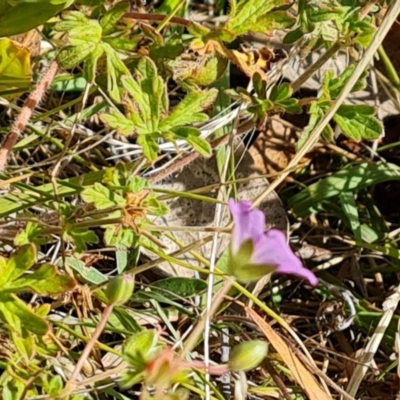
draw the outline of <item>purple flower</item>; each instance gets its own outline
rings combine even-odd
[[[239,201],[237,204],[233,199],[229,199],[228,203],[234,222],[234,227],[232,233],[231,252],[230,267],[232,274],[236,276],[239,280],[248,281],[258,279],[262,276],[272,272],[295,275],[308,281],[312,285],[316,287],[318,280],[314,273],[304,267],[301,261],[293,252],[287,242],[284,233],[275,229],[271,229],[265,232],[265,215],[260,209],[251,209],[251,202],[245,201]]]

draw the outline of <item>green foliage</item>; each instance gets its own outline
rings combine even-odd
[[[76,283],[71,277],[59,274],[56,268],[50,264],[43,264],[37,269],[29,274],[25,274],[36,264],[36,249],[34,245],[26,244],[13,253],[8,260],[0,256],[0,318],[7,323],[12,330],[23,336],[25,331],[29,331],[39,335],[44,335],[48,329],[48,325],[44,318],[35,313],[31,308],[16,296],[17,293],[24,291],[30,291],[42,295],[52,295],[66,292],[72,289]]]
[[[319,3],[310,3],[305,0],[299,0],[298,5],[298,16],[296,29],[286,34],[283,42],[290,44],[295,42],[303,37],[307,37],[302,49],[306,53],[313,49],[320,48],[321,46],[328,47],[334,42],[340,39],[350,45],[360,46],[362,48],[366,48],[372,39],[376,29],[369,19],[361,20],[356,6],[341,5],[337,2],[331,1]]]
[[[289,84],[285,83],[282,84],[273,88],[269,96],[267,94],[266,83],[258,73],[255,73],[253,77],[254,94],[250,94],[244,88],[239,88],[236,90],[227,90],[226,92],[233,98],[242,102],[250,103],[247,109],[249,113],[253,114],[254,120],[259,124],[264,124],[268,116],[272,112],[277,112],[300,113],[302,110],[298,104],[298,100],[292,97],[293,96],[293,92]]]
[[[297,216],[306,216],[313,212],[318,211],[318,205],[327,200],[338,196],[344,191],[356,193],[363,189],[379,183],[394,180],[400,180],[399,167],[393,164],[383,162],[379,162],[375,164],[363,163],[341,170],[322,180],[309,186],[297,194],[290,198],[288,202]]]
[[[104,178],[102,183],[96,182],[94,185],[83,190],[81,194],[82,199],[87,203],[93,205],[99,212],[98,216],[92,213],[91,217],[86,220],[85,224],[91,224],[105,227],[104,240],[107,245],[127,248],[136,247],[138,243],[138,236],[142,225],[146,224],[146,215],[162,215],[166,213],[167,209],[157,198],[151,190],[147,181],[132,175],[121,167],[111,171]],[[103,215],[107,214],[107,224],[104,224]]]
[[[29,51],[6,37],[0,40],[0,95],[3,90],[7,90],[29,86],[31,82],[30,60],[29,55]]]
[[[139,300],[142,296],[146,301],[150,298],[155,298],[152,296],[159,294],[158,300],[162,302],[164,299],[173,300],[186,299],[199,294],[207,288],[207,286],[205,282],[199,279],[177,277],[173,277],[154,282],[148,290],[137,291],[135,294],[135,301]]]
[[[102,119],[112,128],[125,135],[137,135],[137,141],[143,148],[144,155],[151,161],[157,158],[158,148],[157,139],[162,138],[167,139],[173,142],[179,139],[184,139],[197,151],[206,156],[211,155],[211,149],[209,144],[199,136],[200,132],[197,128],[184,126],[190,123],[204,122],[209,118],[202,111],[213,103],[217,95],[217,90],[195,91],[188,93],[182,101],[169,113],[166,85],[158,74],[155,64],[149,58],[142,58],[137,65],[135,80],[130,74],[122,76],[121,81],[128,94],[124,101],[126,115],[112,109],[109,114],[102,114]]]
[[[18,0],[13,1],[7,0],[0,0],[0,37],[5,37],[22,33],[34,28],[44,23],[60,11],[67,7],[73,1],[53,0],[28,0],[30,1]]]
[[[280,11],[275,13],[270,11],[287,4],[287,0],[242,0],[235,6],[231,8],[231,17],[223,28],[237,35],[242,35],[251,31],[258,32],[267,33],[277,28],[286,28],[293,24],[294,20],[287,14]]]
[[[250,36],[269,35],[273,41],[285,34],[285,43],[296,43],[300,57],[318,49],[345,52],[359,60],[375,34],[381,2],[368,9],[365,1],[216,0],[212,18],[203,23],[190,14],[196,1],[166,0],[157,3],[157,10],[143,4],[145,11],[135,9],[139,2],[107,0],[0,0],[0,67],[1,131],[4,137],[29,93],[17,98],[37,84],[54,58],[59,64],[57,75],[46,90],[32,92],[36,107],[2,171],[0,186],[0,338],[0,391],[5,399],[63,398],[75,400],[94,397],[98,388],[109,399],[128,400],[125,391],[134,388],[144,400],[181,400],[203,395],[205,366],[196,353],[201,349],[204,326],[188,331],[206,313],[204,298],[208,285],[204,274],[196,279],[178,276],[159,279],[161,262],[192,268],[194,258],[206,273],[210,256],[208,246],[197,249],[211,238],[209,227],[192,227],[184,240],[177,234],[186,227],[155,224],[154,218],[178,211],[179,203],[171,201],[171,211],[163,203],[179,197],[217,204],[214,189],[227,196],[235,195],[234,161],[222,187],[207,187],[207,193],[167,191],[159,179],[155,190],[144,177],[150,168],[176,167],[171,155],[160,152],[160,143],[171,143],[179,154],[182,141],[205,158],[214,155],[209,142],[200,136],[200,127],[210,116],[227,117],[227,122],[215,132],[213,139],[233,131],[244,132],[247,127],[263,129],[271,116],[278,114],[292,115],[307,110],[310,119],[296,147],[301,148],[335,102],[356,69],[353,63],[339,76],[328,70],[315,98],[302,98],[302,91],[294,93],[291,83],[276,78],[288,64],[267,48],[241,46]],[[291,222],[298,217],[295,234],[329,250],[332,242],[341,238],[340,251],[352,258],[355,248],[362,278],[368,278],[368,292],[379,272],[384,276],[378,291],[383,294],[400,271],[399,250],[392,231],[394,225],[374,199],[384,181],[393,186],[400,175],[399,166],[384,161],[352,164],[346,159],[348,152],[318,154],[319,146],[310,151],[311,160],[279,194],[283,198],[290,192]],[[259,308],[286,327],[268,305],[272,303],[277,311],[292,304],[296,293],[272,282],[273,296],[261,303],[239,284],[260,280],[271,268],[251,264],[252,245],[246,242],[234,260],[227,247],[217,261],[212,290],[216,300],[221,287],[226,288],[222,273],[237,278],[210,319],[211,359],[218,359],[218,341],[226,332],[237,341],[227,365],[209,365],[209,382],[214,398],[223,398],[211,375],[237,370],[245,383],[244,372],[249,371],[254,383],[251,393],[262,397],[275,396],[276,389],[252,372],[268,354],[268,346],[257,333],[243,330],[246,321],[230,317],[231,296],[241,293],[256,303]],[[333,125],[351,140],[376,140],[383,130],[372,106],[342,103],[322,134],[325,141],[335,140]],[[83,351],[101,326],[101,331],[78,379],[72,393],[65,383]],[[127,154],[131,144],[142,146],[144,157],[113,164],[115,139],[126,142]],[[359,305],[354,331],[361,327],[368,336],[380,315],[376,310],[372,326],[366,310]],[[38,52],[30,34],[14,38],[9,37],[35,28],[43,46]],[[308,315],[317,309],[321,292],[309,292]],[[227,146],[218,148],[218,172],[225,171]],[[391,352],[397,324],[384,337]],[[353,93],[365,88],[366,73],[352,88]],[[370,265],[363,263],[370,251],[381,255]],[[253,90],[230,88],[237,81]],[[362,292],[357,282],[350,286],[357,296]],[[227,112],[241,105],[235,119]],[[146,259],[144,249],[161,259]],[[336,271],[333,264],[326,279],[333,279]],[[279,357],[274,360],[279,369],[286,369]],[[175,252],[167,247],[172,242],[180,248]],[[344,285],[352,278],[348,275],[339,284]],[[397,156],[395,142],[390,155]],[[150,324],[158,330],[145,330]],[[118,385],[108,387],[110,379]],[[364,157],[362,149],[355,156]]]
[[[129,70],[122,60],[123,52],[133,50],[137,45],[139,38],[134,38],[124,26],[119,23],[121,18],[127,10],[127,3],[123,2],[118,4],[109,11],[104,14],[100,20],[87,18],[83,13],[76,11],[71,11],[64,14],[63,20],[54,26],[56,30],[67,33],[70,45],[63,49],[58,56],[60,62],[65,68],[70,69],[84,62],[84,76],[88,82],[94,83],[99,62],[103,58],[105,58],[107,82],[107,89],[114,100],[121,101],[121,89],[119,86],[119,81],[123,75],[130,74]]]
[[[374,107],[363,105],[344,105],[340,106],[333,119],[341,130],[343,134],[354,140],[362,140],[360,139],[373,140],[378,138],[382,135],[383,129],[382,123],[374,116],[376,111]],[[309,124],[304,130],[297,145],[300,149],[315,127],[329,109],[336,98],[338,96],[350,77],[355,68],[354,64],[338,77],[334,78],[333,71],[326,71],[324,78],[321,97],[316,101],[312,102],[309,109],[310,119]],[[365,73],[351,90],[355,92],[365,87]],[[323,133],[326,140],[331,140],[333,135],[331,129],[328,125]]]
[[[124,389],[129,388],[138,383],[144,380],[144,375],[145,369],[148,363],[153,360],[162,348],[158,342],[158,336],[156,332],[152,330],[142,331],[131,336],[124,344],[123,351],[123,359],[129,364],[129,368],[124,371],[119,386]]]

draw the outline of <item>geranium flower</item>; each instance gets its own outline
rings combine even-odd
[[[236,203],[233,199],[229,199],[228,205],[233,218],[234,225],[232,233],[229,268],[231,274],[235,276],[239,281],[247,282],[256,280],[269,273],[275,272],[281,274],[287,274],[294,275],[307,280],[311,285],[315,286],[318,284],[318,280],[314,273],[304,267],[301,261],[293,252],[288,244],[284,233],[276,229],[271,229],[265,232],[265,215],[260,209],[252,209],[252,204],[248,201],[240,201]]]

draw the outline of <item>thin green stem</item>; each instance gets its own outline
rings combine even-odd
[[[400,89],[400,79],[398,74],[392,62],[386,52],[383,46],[381,45],[378,49],[378,53],[382,62],[384,65],[389,79],[394,86],[398,89]]]
[[[180,0],[180,1],[174,8],[166,18],[160,23],[156,29],[156,32],[160,33],[162,30],[172,19],[183,5],[185,4],[186,0]]]

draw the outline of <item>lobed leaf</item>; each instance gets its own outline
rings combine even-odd
[[[262,17],[263,17],[274,8],[287,4],[287,0],[242,0],[237,5],[237,9],[235,14],[226,24],[224,28],[238,35],[242,35],[257,27],[257,21]]]
[[[8,261],[5,261],[4,258],[1,258],[0,269],[1,274],[0,277],[0,290],[7,282],[11,282],[19,277],[26,271],[34,265],[36,261],[36,247],[32,244],[26,244],[26,245],[19,247],[11,256]]]
[[[379,138],[383,131],[383,126],[381,122],[372,115],[376,112],[373,107],[361,105],[341,105],[334,117],[334,119],[344,134],[350,138],[356,140],[366,139],[367,140],[373,140]]]
[[[0,293],[0,318],[9,324],[13,329],[20,333],[24,330],[27,330],[40,336],[45,335],[48,331],[49,327],[45,319],[37,315],[21,300],[17,296],[10,294]]]
[[[114,207],[118,205],[124,205],[126,200],[114,192],[112,192],[106,187],[97,181],[93,186],[94,187],[85,188],[81,194],[82,199],[87,203],[93,203],[97,209],[104,209]]]
[[[217,89],[211,89],[206,91],[195,91],[190,93],[179,103],[168,117],[161,122],[160,129],[164,131],[170,130],[175,127],[191,124],[198,122],[203,122],[208,119],[207,115],[201,112],[203,110],[212,104],[216,98],[218,93]]]

